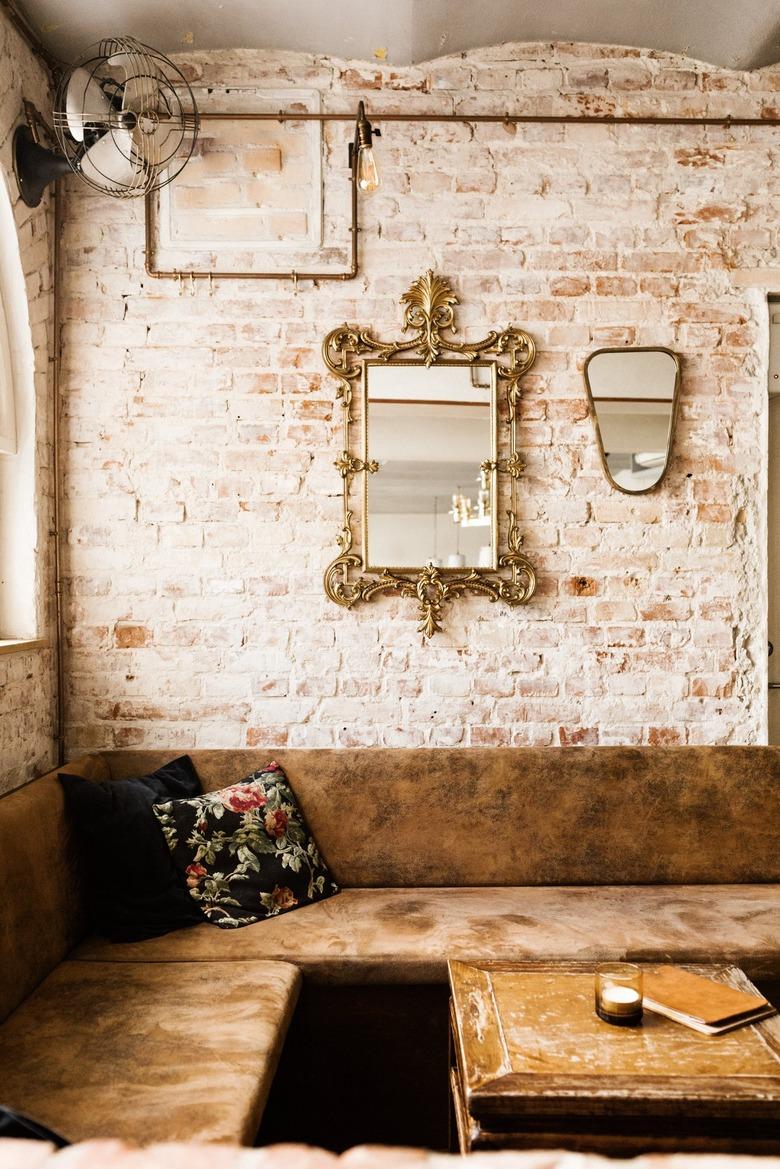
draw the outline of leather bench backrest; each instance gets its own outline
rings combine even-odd
[[[352,887],[730,883],[780,880],[780,748],[757,746],[654,747],[420,749],[299,749],[195,750],[190,753],[208,791],[236,782],[275,758],[285,768],[324,855],[340,883]],[[122,751],[105,753],[113,775],[143,774],[170,758],[173,752]]]
[[[317,840],[339,883],[352,887],[676,884],[780,881],[780,747],[730,747],[245,750],[193,750],[191,754],[207,791],[238,781],[275,758],[285,767]],[[53,772],[0,799],[0,1021],[24,999],[85,933],[74,851],[65,821],[62,788]],[[175,751],[109,751],[67,764],[64,770],[100,779],[146,774],[176,755]]]
[[[74,852],[65,821],[63,792],[54,772],[30,783],[0,799],[0,1020],[4,1019],[66,955],[86,932]],[[108,765],[100,756],[88,756],[68,766],[67,771],[93,778],[109,778]]]

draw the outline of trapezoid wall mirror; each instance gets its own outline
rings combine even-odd
[[[586,359],[584,370],[586,387],[605,474],[613,487],[627,494],[644,494],[659,486],[668,468],[677,410],[680,381],[680,361],[673,351],[659,346],[596,350]]]
[[[324,362],[340,383],[337,393],[343,412],[343,449],[335,464],[343,483],[343,525],[338,539],[339,553],[325,571],[324,588],[331,601],[348,608],[386,593],[411,598],[418,604],[419,630],[427,639],[441,629],[444,606],[469,592],[514,606],[526,603],[535,592],[536,573],[521,550],[517,482],[525,467],[517,448],[516,421],[521,395],[520,380],[536,359],[531,336],[512,326],[471,342],[457,342],[444,335],[456,333],[454,308],[459,302],[447,281],[428,270],[400,299],[405,306],[402,340],[380,340],[367,328],[345,324],[329,332],[323,343]]]

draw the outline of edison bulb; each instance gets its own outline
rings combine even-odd
[[[369,194],[377,190],[380,182],[372,148],[366,145],[358,150],[357,173],[358,188],[364,193]]]

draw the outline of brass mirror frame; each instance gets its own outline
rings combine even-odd
[[[399,300],[405,305],[403,331],[413,336],[387,342],[373,336],[370,329],[344,324],[327,333],[322,346],[323,362],[340,383],[336,394],[343,412],[343,449],[335,464],[343,483],[343,524],[337,540],[340,552],[325,569],[324,591],[333,602],[349,609],[382,594],[394,594],[417,600],[420,632],[427,639],[442,629],[443,607],[464,594],[471,593],[514,606],[528,603],[536,589],[536,571],[521,550],[523,538],[519,528],[517,482],[526,466],[517,448],[516,420],[521,394],[520,380],[535,362],[536,346],[530,335],[511,326],[502,331],[490,331],[481,341],[459,342],[446,339],[444,333],[457,333],[454,308],[460,302],[447,281],[428,269]],[[432,365],[456,354],[464,366],[485,363],[486,355],[494,354],[495,391],[491,408],[498,417],[498,387],[505,386],[508,457],[487,460],[491,474],[492,506],[497,509],[499,473],[510,477],[510,495],[506,526],[498,523],[498,541],[493,548],[499,569],[441,569],[430,564],[418,570],[366,570],[362,549],[356,547],[350,496],[354,477],[375,473],[378,465],[353,453],[352,406],[355,384],[360,380],[366,395],[363,357],[370,354],[387,363],[399,355],[415,355],[409,364]],[[494,423],[495,449],[499,451],[498,423]],[[502,550],[500,541],[505,533],[507,546]]]
[[[678,410],[681,380],[681,364],[678,354],[665,346],[620,346],[618,347],[606,347],[595,350],[588,355],[584,364],[583,372],[588,399],[589,412],[594,425],[599,453],[604,473],[610,486],[622,493],[633,496],[648,494],[660,488],[667,474],[671,461]],[[636,490],[624,487],[617,483],[609,469],[588,371],[590,363],[595,357],[607,353],[662,352],[672,357],[675,365],[675,380],[673,394],[671,401],[671,413],[665,463],[663,470],[657,481],[650,486]]]

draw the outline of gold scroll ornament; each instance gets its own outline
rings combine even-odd
[[[428,270],[400,298],[405,307],[402,339],[385,341],[374,336],[369,329],[344,324],[330,331],[323,342],[323,360],[339,382],[337,397],[342,406],[344,430],[343,449],[335,463],[343,482],[343,524],[337,540],[340,551],[327,567],[324,577],[325,594],[335,603],[349,608],[383,594],[395,594],[417,600],[420,632],[428,639],[442,629],[443,609],[456,598],[471,593],[514,606],[526,604],[536,591],[536,573],[521,549],[523,540],[518,523],[517,482],[525,466],[517,447],[516,421],[521,394],[520,382],[535,360],[535,345],[529,334],[513,327],[489,332],[481,341],[459,342],[444,335],[457,333],[454,308],[459,302],[448,281]],[[466,570],[436,567],[432,562],[416,570],[399,571],[389,567],[366,573],[363,553],[356,544],[350,495],[354,477],[375,474],[378,463],[354,454],[352,405],[355,385],[362,380],[365,407],[366,387],[362,357],[367,355],[386,363],[430,366],[457,356],[456,364],[472,365],[492,354],[499,386],[505,394],[506,457],[482,465],[495,475],[507,474],[510,484],[506,524],[499,524],[498,571],[475,567]]]

